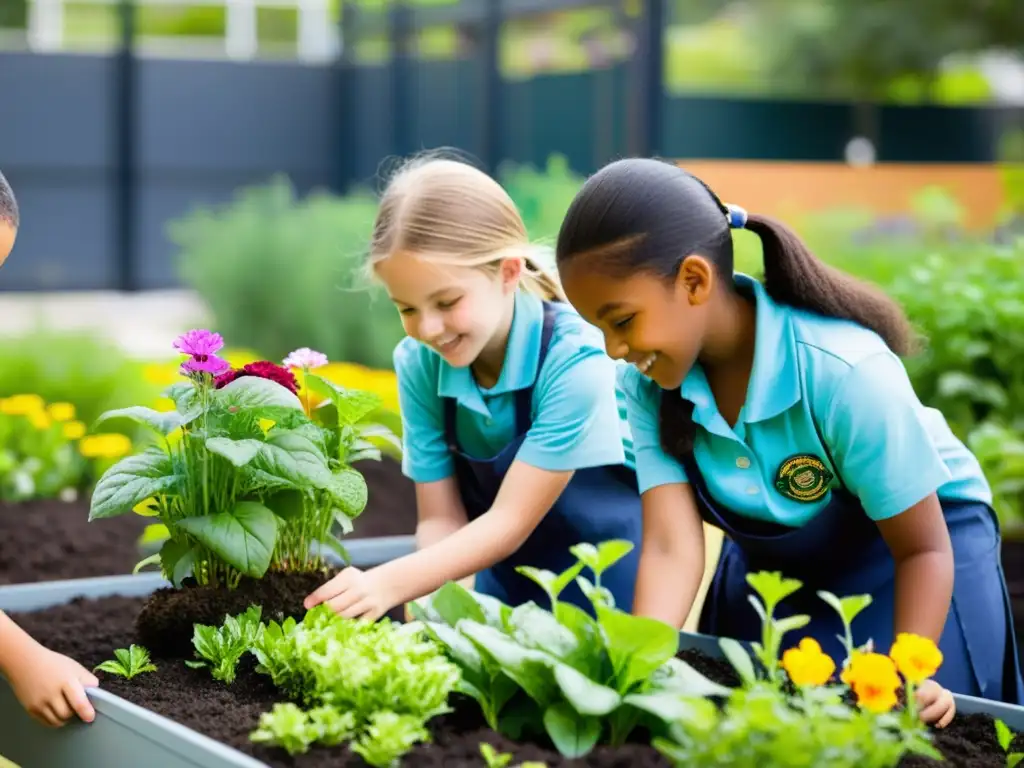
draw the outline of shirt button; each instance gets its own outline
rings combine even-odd
[[[750,468],[751,463],[749,457],[742,456],[736,459],[736,466],[742,469]]]
[[[760,492],[760,488],[758,486],[752,485],[746,488],[746,493],[749,495],[755,495]]]

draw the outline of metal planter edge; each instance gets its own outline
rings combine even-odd
[[[149,768],[260,768],[264,763],[173,721],[101,689],[89,689],[88,693],[97,714],[93,723],[85,724],[76,719],[57,729],[48,728],[34,721],[20,705],[7,682],[0,678],[0,754],[23,768],[58,768],[82,765],[110,768],[135,768],[141,764]],[[91,598],[114,596],[141,597],[169,584],[157,572],[134,575],[90,578],[13,585],[0,588],[0,609],[10,613],[38,611],[82,597]],[[415,550],[415,536],[394,536],[371,539],[355,539],[344,542],[354,566],[368,567],[395,559]],[[326,558],[337,564],[335,556],[324,554]]]

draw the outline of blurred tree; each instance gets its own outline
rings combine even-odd
[[[910,77],[923,79],[926,90],[937,81],[941,63],[949,54],[978,52],[993,48],[1024,49],[1024,4],[1017,0],[907,0],[751,0],[758,15],[766,44],[771,47],[777,76],[805,81],[816,90],[829,95],[869,100],[885,99],[893,82]]]
[[[8,28],[13,29],[21,29],[27,27],[28,7],[28,0],[0,0],[0,29]]]

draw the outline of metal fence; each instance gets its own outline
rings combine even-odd
[[[338,192],[374,182],[383,159],[441,146],[463,149],[493,172],[505,161],[541,165],[554,153],[564,155],[573,169],[584,174],[617,156],[629,154],[701,158],[843,161],[846,144],[860,132],[859,110],[853,104],[669,95],[664,87],[666,0],[467,0],[448,6],[417,8],[394,2],[385,12],[368,11],[346,0],[337,27],[325,27],[322,3],[292,0],[309,18],[305,56],[283,62],[262,56],[253,42],[251,11],[257,0],[225,0],[234,13],[221,57],[170,58],[136,35],[137,2],[118,0],[120,39],[117,51],[99,54],[0,52],[0,93],[4,94],[4,116],[0,123],[0,164],[18,191],[25,215],[16,258],[4,266],[3,290],[136,289],[175,287],[174,249],[165,232],[167,222],[194,205],[224,203],[239,186],[264,182],[276,172],[290,176],[300,191],[324,186]],[[1001,126],[1022,120],[1010,110],[922,107],[879,107],[874,138],[878,161],[991,163]],[[510,73],[502,52],[502,28],[570,8],[599,8],[612,14],[622,34],[615,51],[597,49],[576,73],[534,75]],[[423,31],[441,28],[455,31],[455,49],[437,56],[423,45]],[[58,0],[34,0],[33,45],[58,45],[57,35],[38,18],[43,9]]]

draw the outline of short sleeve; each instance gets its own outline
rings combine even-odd
[[[868,516],[874,520],[888,519],[906,510],[943,485],[952,477],[935,445],[923,416],[923,411],[902,362],[887,350],[861,360],[845,375],[834,393],[822,428],[844,483],[858,497]]]
[[[688,482],[686,473],[680,462],[667,454],[661,447],[658,419],[660,400],[660,390],[654,382],[647,379],[632,366],[622,366],[618,373],[618,384],[625,398],[629,425],[631,431],[640,494],[656,486]]]
[[[417,483],[429,483],[451,476],[454,472],[454,466],[444,435],[442,399],[437,395],[437,376],[431,369],[417,342],[407,338],[398,344],[393,354],[393,360],[396,371],[403,432],[403,473]]]
[[[601,349],[572,342],[579,336],[573,334],[552,346],[543,370],[539,375],[534,397],[534,414],[533,422],[517,455],[518,460],[548,471],[569,471],[604,465],[622,464],[626,461],[615,387],[615,364]]]

